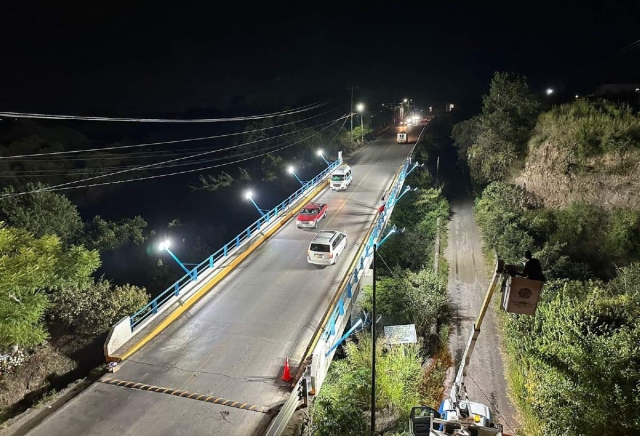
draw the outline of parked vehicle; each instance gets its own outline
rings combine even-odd
[[[352,171],[348,164],[342,164],[334,171],[331,177],[330,186],[332,190],[346,190],[348,186],[352,183]]]
[[[298,228],[317,228],[318,223],[321,219],[326,217],[327,212],[328,208],[327,204],[321,203],[309,203],[301,210],[296,220],[296,224]]]
[[[347,244],[347,234],[337,231],[324,230],[326,231],[320,231],[311,242],[308,250],[308,254],[307,258],[309,263],[319,265],[331,265],[336,263],[340,255],[344,250]]]
[[[403,143],[407,143],[408,139],[408,133],[406,132],[401,132],[397,134],[397,143],[399,144]]]

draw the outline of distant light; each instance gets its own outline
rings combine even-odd
[[[253,194],[250,190],[245,193],[245,198],[247,199],[251,199]]]
[[[406,98],[402,101],[405,103],[407,103],[408,99]]]
[[[287,170],[289,173],[293,174],[295,170],[293,166],[289,166]]]
[[[550,95],[555,91],[552,88],[548,88],[546,91],[547,96],[548,95]]]
[[[640,88],[636,88],[635,91],[636,92],[640,92]]]
[[[170,241],[171,240],[167,239],[163,241],[159,244],[159,248],[162,252],[170,247]]]
[[[358,112],[362,112],[364,109],[364,105],[362,103],[358,103],[356,107]]]
[[[449,106],[449,110],[452,110],[454,108],[454,104],[450,104]]]
[[[318,149],[317,151],[317,155],[319,156],[323,156],[323,151],[322,149]]]
[[[579,95],[577,93],[575,96],[575,99],[579,99]]]

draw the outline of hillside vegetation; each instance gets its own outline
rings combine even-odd
[[[513,105],[532,105],[530,93],[523,78],[496,74],[485,103],[508,94],[510,99],[501,99],[502,108],[484,106],[482,114],[456,125],[452,133],[460,156],[469,165],[474,184],[481,193],[476,200],[476,219],[482,230],[485,248],[510,263],[520,263],[524,250],[530,249],[541,262],[548,281],[544,286],[537,312],[534,317],[509,314],[502,316],[507,365],[506,372],[512,396],[520,410],[524,427],[519,434],[534,436],[640,434],[639,402],[640,392],[640,294],[638,286],[640,274],[640,117],[630,107],[609,102],[581,100],[536,114],[514,110]],[[487,129],[486,117],[500,113],[506,126],[529,126],[525,146],[504,134],[499,134],[499,141],[488,144],[481,139],[496,132]],[[527,123],[523,123],[521,113],[528,113]]]

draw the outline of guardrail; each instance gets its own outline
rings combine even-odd
[[[312,384],[312,390],[318,393],[331,358],[327,359],[335,350],[331,350],[331,340],[338,337],[344,326],[348,317],[347,309],[350,301],[354,296],[354,288],[361,285],[365,269],[371,265],[373,245],[380,237],[398,199],[398,195],[404,183],[416,147],[420,141],[428,125],[422,129],[401,170],[394,179],[390,188],[384,196],[388,199],[382,213],[378,213],[365,236],[366,243],[359,249],[330,303],[309,345],[303,355],[300,367],[294,379],[296,383],[295,388],[266,432],[266,436],[281,436],[284,432],[300,401],[299,397],[302,383],[306,383],[305,378],[301,379],[302,373],[307,370],[309,357],[313,354],[312,365],[316,367],[310,371],[312,380],[315,372],[316,378]],[[320,380],[316,379],[320,374]]]
[[[182,290],[193,281],[197,281],[198,277],[206,271],[215,267],[223,260],[233,253],[234,249],[240,247],[243,242],[251,237],[278,216],[284,212],[310,189],[325,179],[341,163],[340,159],[331,164],[323,171],[296,191],[290,196],[258,219],[234,238],[187,273],[138,311],[129,317],[132,331],[148,318],[158,313],[159,308],[172,299],[179,296]]]

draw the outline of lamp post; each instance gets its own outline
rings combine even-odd
[[[247,191],[245,194],[245,199],[247,199],[251,201],[251,202],[262,216],[266,215],[265,214],[265,210],[258,207],[258,206],[252,197],[253,195],[252,191]]]
[[[321,157],[325,162],[329,167],[331,165],[329,161],[323,156],[323,151],[322,149],[318,149],[317,151],[317,155]]]
[[[397,197],[394,204],[398,202],[405,194],[411,191],[412,192],[416,192],[420,189],[418,187],[411,189],[410,185],[409,187],[408,185],[401,194],[401,195]]]
[[[405,228],[398,230],[395,224],[383,239],[378,243],[373,245],[373,257],[372,261],[373,275],[372,298],[371,328],[372,346],[372,368],[371,391],[371,429],[372,435],[375,431],[375,415],[376,393],[376,329],[376,280],[377,276],[376,271],[376,257],[378,248],[386,241],[388,237],[395,233],[403,233]]]
[[[295,170],[293,166],[289,166],[288,168],[288,172],[291,174],[293,174],[296,179],[300,182],[303,187],[306,184],[296,175]]]
[[[405,175],[405,177],[409,175],[412,171],[418,167],[422,167],[424,166],[424,162],[423,164],[419,164],[418,162],[415,162],[413,166]]]
[[[165,251],[170,254],[170,255],[179,265],[187,274],[191,276],[193,280],[197,279],[197,275],[196,275],[195,271],[191,271],[185,266],[183,262],[181,262],[175,254],[169,249],[170,245],[170,240],[166,239],[159,244],[159,248],[161,251]]]
[[[361,141],[363,144],[363,135],[364,131],[363,126],[363,118],[364,104],[360,103],[357,106],[357,110],[360,114],[361,118]]]

